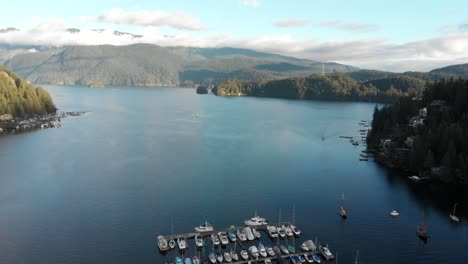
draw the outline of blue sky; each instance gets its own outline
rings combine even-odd
[[[2,10],[13,10],[0,16],[0,28],[17,27],[22,31],[0,34],[0,44],[23,45],[115,44],[120,45],[136,42],[147,42],[161,45],[214,46],[231,46],[273,52],[310,59],[348,63],[362,67],[397,71],[410,70],[427,70],[432,67],[468,62],[468,1],[457,0],[435,1],[385,1],[352,1],[292,0],[288,1],[258,0],[204,0],[194,1],[182,0],[160,1],[97,0],[65,1],[53,0],[33,1],[18,0],[2,3]],[[119,39],[110,36],[98,37],[89,32],[70,37],[63,32],[68,26],[87,30],[99,28],[129,32],[146,36],[139,39]]]

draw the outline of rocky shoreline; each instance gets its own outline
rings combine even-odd
[[[24,117],[12,117],[8,115],[3,115],[0,121],[0,135],[9,134],[13,134],[21,132],[29,131],[33,130],[51,128],[57,128],[61,127],[61,119],[71,116],[82,116],[87,112],[59,112],[51,114],[44,114],[32,116]]]

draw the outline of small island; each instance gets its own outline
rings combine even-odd
[[[421,97],[402,97],[395,104],[382,107],[375,107],[373,117],[372,126],[367,139],[369,149],[377,151],[376,160],[388,167],[405,171],[419,177],[433,181],[464,185],[468,185],[468,81],[461,79],[448,79],[439,81],[429,85]]]

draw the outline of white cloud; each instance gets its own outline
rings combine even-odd
[[[197,31],[207,29],[200,20],[183,12],[168,12],[156,10],[133,11],[129,12],[119,8],[115,8],[105,12],[97,18],[97,22],[105,23],[147,26],[166,26],[182,30]]]
[[[261,0],[242,0],[240,1],[241,5],[249,7],[259,7],[261,4]]]
[[[290,34],[257,36],[246,38],[237,38],[226,34],[202,35],[191,32],[184,32],[171,36],[163,35],[156,26],[145,27],[141,33],[143,37],[136,37],[130,34],[116,35],[113,30],[105,30],[101,32],[84,29],[77,33],[71,33],[67,31],[67,25],[61,20],[47,20],[28,30],[9,31],[4,33],[0,33],[0,46],[7,46],[27,49],[39,46],[93,45],[109,44],[114,45],[126,45],[138,43],[149,43],[164,46],[213,47],[230,47],[245,48],[321,61],[334,61],[361,67],[395,71],[418,70],[425,70],[449,64],[450,61],[458,63],[468,62],[468,34],[451,35],[399,44],[395,44],[383,39],[362,39],[343,41],[319,41],[315,39],[297,38]]]
[[[301,19],[283,18],[285,19],[278,20],[274,22],[274,25],[278,27],[297,27],[304,26],[310,24],[311,21],[309,20]]]
[[[338,20],[324,20],[319,24],[320,26],[334,28],[343,30],[356,31],[369,31],[376,30],[379,28],[375,25],[371,24],[350,23],[346,23],[342,21]]]

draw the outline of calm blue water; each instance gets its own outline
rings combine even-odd
[[[175,252],[162,257],[157,250],[155,240],[157,234],[171,234],[171,219],[176,233],[191,232],[193,227],[208,218],[217,228],[240,224],[257,210],[259,214],[275,222],[281,207],[282,220],[291,220],[293,204],[296,208],[296,222],[304,234],[296,243],[317,237],[339,255],[339,263],[353,263],[355,252],[359,248],[362,263],[466,263],[468,240],[468,219],[455,225],[449,221],[448,213],[454,201],[460,202],[460,214],[467,219],[468,201],[466,195],[430,187],[416,187],[371,162],[359,162],[359,156],[362,146],[354,147],[339,135],[358,136],[359,120],[370,120],[374,104],[363,103],[311,102],[241,97],[229,98],[196,95],[194,89],[163,89],[127,88],[94,89],[75,87],[47,87],[59,108],[65,111],[90,111],[86,116],[65,118],[60,129],[49,129],[12,136],[0,137],[0,263],[164,263],[173,259]],[[423,209],[426,213],[426,219],[432,238],[425,245],[414,235]],[[344,191],[349,219],[343,222],[336,213]],[[402,214],[397,220],[390,218],[389,213],[394,208]],[[191,248],[186,254],[194,255],[194,243],[190,240]]]

